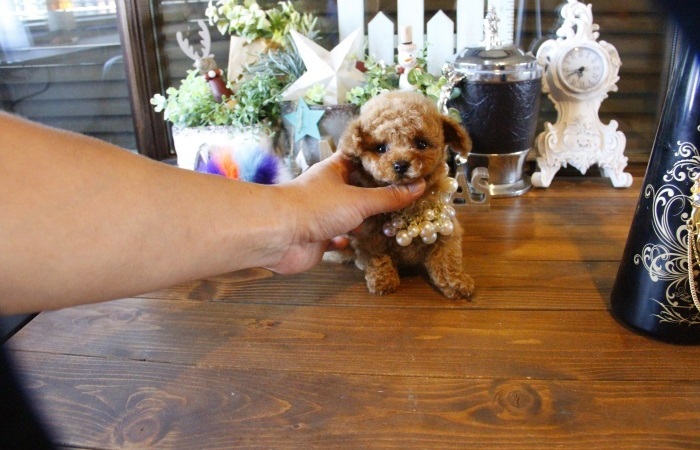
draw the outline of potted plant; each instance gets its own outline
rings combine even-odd
[[[172,86],[166,90],[166,96],[156,94],[151,100],[156,112],[164,112],[164,119],[173,123],[173,138],[178,157],[178,166],[194,170],[196,154],[203,143],[214,144],[222,144],[228,142],[240,134],[245,134],[254,139],[263,140],[260,145],[265,149],[272,151],[272,142],[265,138],[271,136],[276,128],[279,117],[279,96],[284,86],[284,81],[264,74],[258,74],[240,83],[235,93],[221,102],[216,101],[206,80],[195,70],[190,70],[178,89]]]
[[[211,1],[206,11],[210,21],[225,34],[230,33],[236,38],[229,67],[235,67],[233,78],[228,77],[229,93],[218,100],[210,87],[205,70],[189,70],[179,86],[166,89],[165,95],[157,94],[150,100],[156,112],[164,112],[164,119],[173,123],[173,137],[180,167],[194,169],[196,155],[203,143],[214,144],[229,142],[241,133],[261,141],[260,146],[271,152],[273,146],[271,138],[278,127],[280,112],[279,100],[283,88],[303,70],[303,65],[290,71],[294,64],[294,52],[289,51],[289,41],[287,37],[290,30],[297,30],[313,38],[316,20],[311,14],[299,14],[290,2],[280,2],[276,7],[264,11],[253,1],[220,0],[215,3]],[[178,40],[184,52],[195,59],[195,67],[201,68],[203,60],[207,59],[210,40],[206,25],[200,21],[203,50],[201,56],[195,53],[187,40],[178,36]],[[260,57],[265,61],[247,70],[242,61],[256,62]],[[274,70],[274,64],[286,66],[283,70]],[[263,42],[261,47],[248,46],[254,42]],[[262,51],[256,54],[256,47]]]
[[[315,27],[318,20],[311,14],[301,14],[296,10],[291,1],[280,1],[276,7],[264,11],[255,0],[210,0],[205,14],[209,19],[210,25],[217,27],[221,34],[231,36],[227,74],[230,82],[236,83],[242,75],[245,66],[252,63],[262,54],[269,50],[285,48],[289,45],[289,39],[290,31],[294,30],[313,39],[316,35]]]
[[[303,99],[309,106],[311,110],[324,110],[323,118],[319,121],[319,130],[324,139],[333,144],[338,141],[348,122],[368,100],[381,93],[387,91],[399,89],[399,80],[403,69],[399,64],[390,65],[376,61],[372,57],[367,57],[357,62],[357,69],[363,73],[364,81],[346,92],[343,102],[328,105],[324,100],[325,92],[322,86],[318,85],[311,86],[303,95]],[[281,137],[287,140],[286,145],[297,162],[301,166],[312,164],[323,158],[325,142],[306,135],[300,140],[293,140],[293,126],[287,121],[282,121],[287,132]],[[419,91],[437,102],[442,86],[448,81],[443,77],[436,77],[427,72],[425,58],[419,58],[416,65],[407,73],[407,77],[414,90]],[[290,102],[283,102],[282,111],[284,118],[294,108],[294,104]]]
[[[391,65],[376,61],[368,56],[360,65],[360,70],[365,72],[367,79],[364,84],[351,90],[347,95],[347,101],[361,107],[366,101],[384,91],[399,89],[399,77],[404,68],[397,64]],[[414,86],[415,90],[419,91],[433,100],[437,101],[442,87],[447,81],[444,76],[436,77],[428,72],[426,59],[422,57],[417,60],[416,66],[409,71],[407,77],[410,84]]]
[[[244,40],[246,44],[261,40],[265,42],[264,49],[242,68],[234,81],[229,77],[227,94],[219,95],[220,101],[215,98],[209,83],[207,73],[202,67],[214,61],[206,61],[209,46],[207,25],[201,21],[204,50],[200,56],[195,53],[187,41],[178,36],[183,51],[194,59],[197,70],[189,70],[179,87],[169,87],[163,95],[157,94],[150,100],[156,111],[164,113],[164,119],[171,122],[179,166],[194,169],[198,152],[204,143],[216,144],[229,142],[242,133],[259,140],[261,149],[297,158],[300,146],[311,147],[311,155],[305,155],[308,162],[313,163],[320,159],[319,139],[307,136],[298,139],[289,118],[302,100],[311,110],[322,111],[318,129],[323,136],[332,135],[336,143],[345,126],[362,104],[382,91],[398,89],[399,76],[404,68],[394,63],[388,65],[366,57],[356,61],[348,50],[347,69],[355,80],[354,86],[330,98],[323,83],[308,83],[299,89],[294,89],[308,71],[298,48],[298,39],[311,40],[316,34],[315,29],[316,20],[311,14],[299,14],[289,1],[280,3],[274,8],[263,10],[254,1],[212,0],[206,12],[210,22],[223,32]],[[408,74],[408,79],[417,89],[436,99],[445,80],[431,75],[425,70],[425,59],[419,58]],[[295,97],[290,99],[290,91],[295,91]]]

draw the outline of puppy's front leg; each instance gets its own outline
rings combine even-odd
[[[400,283],[398,271],[394,263],[389,255],[376,255],[370,256],[367,260],[365,268],[365,277],[368,289],[371,293],[383,295],[388,294],[396,290]]]
[[[426,258],[425,266],[432,281],[447,298],[455,300],[470,298],[474,290],[474,282],[472,278],[463,271],[462,262],[461,239],[450,239],[442,245],[437,245],[430,254]]]

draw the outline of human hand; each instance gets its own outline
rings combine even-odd
[[[378,188],[365,188],[348,185],[349,176],[354,169],[352,162],[338,151],[329,158],[314,165],[307,171],[291,182],[279,187],[287,198],[291,211],[289,219],[288,233],[284,233],[279,244],[279,259],[266,267],[278,273],[297,273],[311,268],[320,261],[324,252],[328,250],[342,247],[346,243],[340,236],[360,226],[365,219],[376,214],[398,210],[410,204],[421,196],[425,188],[424,180],[408,185],[398,186],[394,185]]]

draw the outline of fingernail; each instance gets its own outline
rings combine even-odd
[[[407,185],[408,189],[411,193],[417,193],[422,191],[424,187],[424,180],[420,180],[418,181]]]

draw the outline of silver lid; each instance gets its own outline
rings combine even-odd
[[[499,47],[483,47],[465,48],[448,63],[466,82],[497,83],[532,80],[542,78],[543,71],[535,57],[530,54],[526,54],[520,49],[514,46],[503,46]]]

